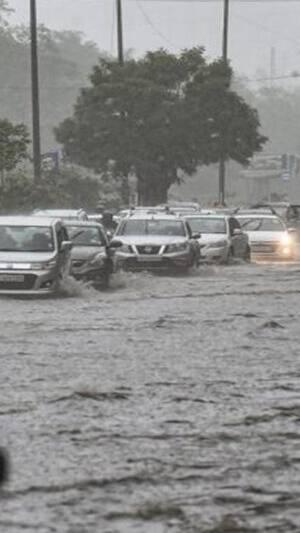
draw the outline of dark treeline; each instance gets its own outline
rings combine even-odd
[[[54,140],[53,129],[62,119],[70,113],[80,88],[88,83],[88,77],[93,65],[98,62],[99,51],[94,43],[84,41],[81,33],[69,31],[52,31],[43,26],[39,26],[39,67],[40,89],[41,119],[42,150],[46,151],[53,147]],[[18,123],[22,122],[31,128],[30,55],[30,44],[28,27],[14,27],[7,23],[8,16],[5,9],[4,2],[0,0],[0,50],[0,100],[1,118],[8,118],[11,122]]]

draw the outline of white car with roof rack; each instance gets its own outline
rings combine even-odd
[[[214,212],[208,213],[191,214],[184,217],[191,227],[192,231],[201,234],[198,240],[200,247],[202,260],[207,262],[224,263],[228,263],[233,257],[243,259],[250,262],[251,256],[250,249],[247,235],[242,230],[239,223],[235,217]]]
[[[122,219],[114,235],[114,239],[122,242],[122,246],[116,250],[116,260],[119,266],[127,270],[170,270],[185,271],[194,265],[198,265],[200,257],[200,250],[197,240],[198,234],[193,235],[188,223],[184,220],[176,216],[163,213],[153,213],[151,214],[141,212]]]
[[[35,209],[32,214],[33,216],[57,218],[63,220],[88,220],[87,212],[83,209],[71,209],[65,208],[57,209],[51,208],[49,209]]]
[[[285,260],[293,260],[296,255],[296,247],[295,230],[289,230],[283,220],[276,215],[264,212],[241,211],[236,216],[243,230],[248,234],[251,250],[251,254],[258,259]]]

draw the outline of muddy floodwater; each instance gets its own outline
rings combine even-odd
[[[246,533],[254,532],[287,533],[300,530],[300,264],[236,264],[226,267],[203,267],[186,277],[152,276],[148,274],[118,275],[109,291],[100,293],[71,283],[65,294],[53,299],[0,299],[0,338],[1,362],[0,385],[0,444],[9,450],[12,465],[10,480],[0,494],[0,531],[4,533],[36,532],[41,533]]]

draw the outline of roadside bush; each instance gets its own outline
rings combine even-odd
[[[111,183],[103,182],[99,178],[83,175],[73,169],[64,169],[59,172],[46,172],[39,183],[34,182],[33,177],[28,175],[24,172],[18,172],[10,173],[0,188],[0,210],[2,214],[11,213],[30,213],[33,209],[38,208],[44,209],[53,207],[60,208],[77,208],[94,209],[100,202],[104,207],[108,208],[112,207],[117,208],[121,205],[121,198],[118,192],[118,187]]]

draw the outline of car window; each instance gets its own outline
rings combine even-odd
[[[167,236],[165,235],[174,236],[186,236],[186,232],[185,227],[183,221],[178,220],[152,219],[147,220],[141,219],[131,219],[123,221],[116,235],[158,235]]]
[[[69,226],[68,224],[68,230],[71,240],[75,246],[106,246],[106,240],[105,236],[100,227],[96,226],[85,226],[75,225]]]
[[[204,217],[186,217],[186,219],[189,224],[191,228],[193,233],[208,234],[226,234],[226,222],[224,218],[220,217],[214,217],[210,216]]]
[[[54,250],[54,244],[52,228],[47,226],[0,226],[0,251],[31,252],[46,252]]]
[[[279,218],[261,217],[250,217],[248,218],[244,217],[239,219],[242,228],[246,231],[270,231],[268,232],[277,231],[284,231],[285,227],[283,223]]]

